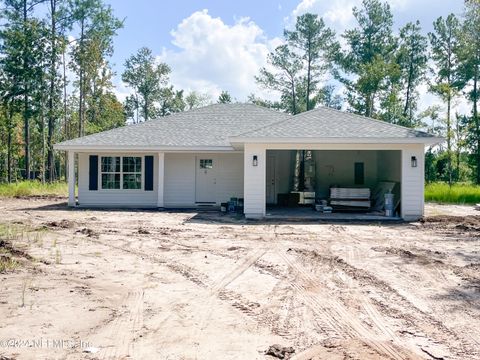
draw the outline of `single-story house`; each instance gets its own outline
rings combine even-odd
[[[279,194],[291,192],[293,165],[297,150],[307,150],[316,169],[312,183],[317,198],[328,198],[330,186],[357,187],[374,187],[379,181],[392,181],[400,185],[399,200],[402,218],[406,220],[417,219],[424,214],[424,147],[443,141],[433,135],[369,118],[323,107],[292,116],[288,114],[250,104],[215,104],[152,120],[62,142],[55,145],[55,149],[68,151],[69,206],[165,208],[194,207],[202,205],[219,205],[233,197],[244,199],[244,213],[247,218],[260,218],[266,215],[267,204],[276,204]],[[78,200],[75,196],[76,172],[78,176]]]

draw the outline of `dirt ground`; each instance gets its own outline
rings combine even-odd
[[[479,359],[480,354],[480,214],[470,207],[428,205],[426,219],[416,223],[300,223],[251,222],[213,213],[67,209],[63,199],[0,199],[0,223],[4,224],[0,236],[0,250],[14,258],[18,266],[0,274],[0,359],[275,359],[266,353],[271,345],[278,344],[275,356],[295,359]]]

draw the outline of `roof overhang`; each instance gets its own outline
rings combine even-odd
[[[160,152],[230,152],[237,150],[231,146],[204,146],[186,147],[164,146],[142,146],[132,145],[128,146],[122,145],[123,146],[101,145],[86,145],[64,144],[61,143],[53,145],[55,150],[65,151],[84,152],[137,152],[141,153]]]
[[[327,138],[300,138],[294,137],[290,138],[266,137],[259,138],[239,137],[230,137],[229,140],[233,147],[237,149],[239,148],[243,148],[243,144],[324,144],[403,144],[418,144],[433,145],[441,143],[445,141],[445,139],[440,137],[423,137],[401,138],[346,138],[342,137],[334,138],[331,137]]]

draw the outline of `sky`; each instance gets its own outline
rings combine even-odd
[[[193,90],[209,94],[214,100],[222,90],[226,90],[238,101],[245,101],[251,92],[270,99],[276,95],[257,87],[254,78],[260,68],[266,64],[266,55],[281,43],[284,28],[291,28],[297,16],[307,12],[319,14],[331,28],[341,35],[345,29],[355,26],[351,8],[360,4],[362,0],[306,0],[286,1],[276,0],[198,1],[178,0],[174,1],[152,0],[107,0],[114,10],[116,16],[125,20],[124,28],[118,31],[118,36],[114,39],[115,51],[111,61],[116,75],[114,80],[117,96],[123,101],[130,91],[121,80],[121,74],[125,60],[143,46],[150,48],[159,61],[165,62],[173,69],[170,77],[171,83],[177,88],[189,91]],[[463,0],[387,0],[393,11],[396,30],[410,21],[420,20],[425,33],[432,30],[432,23],[436,18],[453,13],[460,15],[462,11]],[[426,107],[439,101],[428,92],[425,85],[421,90],[420,106]]]

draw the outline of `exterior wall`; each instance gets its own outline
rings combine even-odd
[[[170,207],[193,206],[195,202],[195,155],[186,153],[165,153],[164,194],[164,207]]]
[[[244,192],[243,184],[244,178],[244,161],[242,152],[235,154],[217,154],[216,158],[219,165],[217,174],[216,201],[217,205],[229,201],[231,197],[244,198]]]
[[[244,211],[246,218],[261,218],[265,216],[266,212],[266,146],[261,144],[245,144],[244,153]],[[258,166],[253,166],[253,156],[257,156],[258,162]]]
[[[377,182],[377,151],[369,150],[365,151],[351,150],[327,150],[323,151],[315,151],[314,155],[316,166],[316,197],[328,198],[331,185],[345,186],[348,187],[354,186],[359,187],[363,186],[373,188]],[[364,162],[365,185],[354,185],[354,162]]]
[[[403,219],[409,221],[416,220],[423,216],[424,212],[424,145],[409,145],[404,148],[402,152],[402,194],[401,209]],[[417,167],[411,167],[411,157],[413,156],[417,157]]]
[[[238,153],[165,153],[164,204],[165,207],[191,207],[195,206],[196,198],[196,170],[197,166],[196,161],[196,157],[209,158],[213,158],[215,162],[214,168],[216,173],[216,179],[215,200],[217,205],[228,200],[232,197],[243,197],[243,154]]]
[[[400,183],[402,179],[401,178],[401,151],[390,150],[378,151],[378,181],[391,181]]]
[[[157,154],[116,153],[107,153],[103,154],[93,153],[78,153],[78,203],[80,206],[117,207],[140,207],[142,208],[157,207],[157,174],[158,158]],[[110,156],[139,156],[144,158],[145,155],[154,155],[154,191],[143,191],[144,177],[144,162],[142,162],[142,190],[113,190],[115,189],[102,190],[99,183],[99,189],[94,191],[89,191],[89,155]]]

